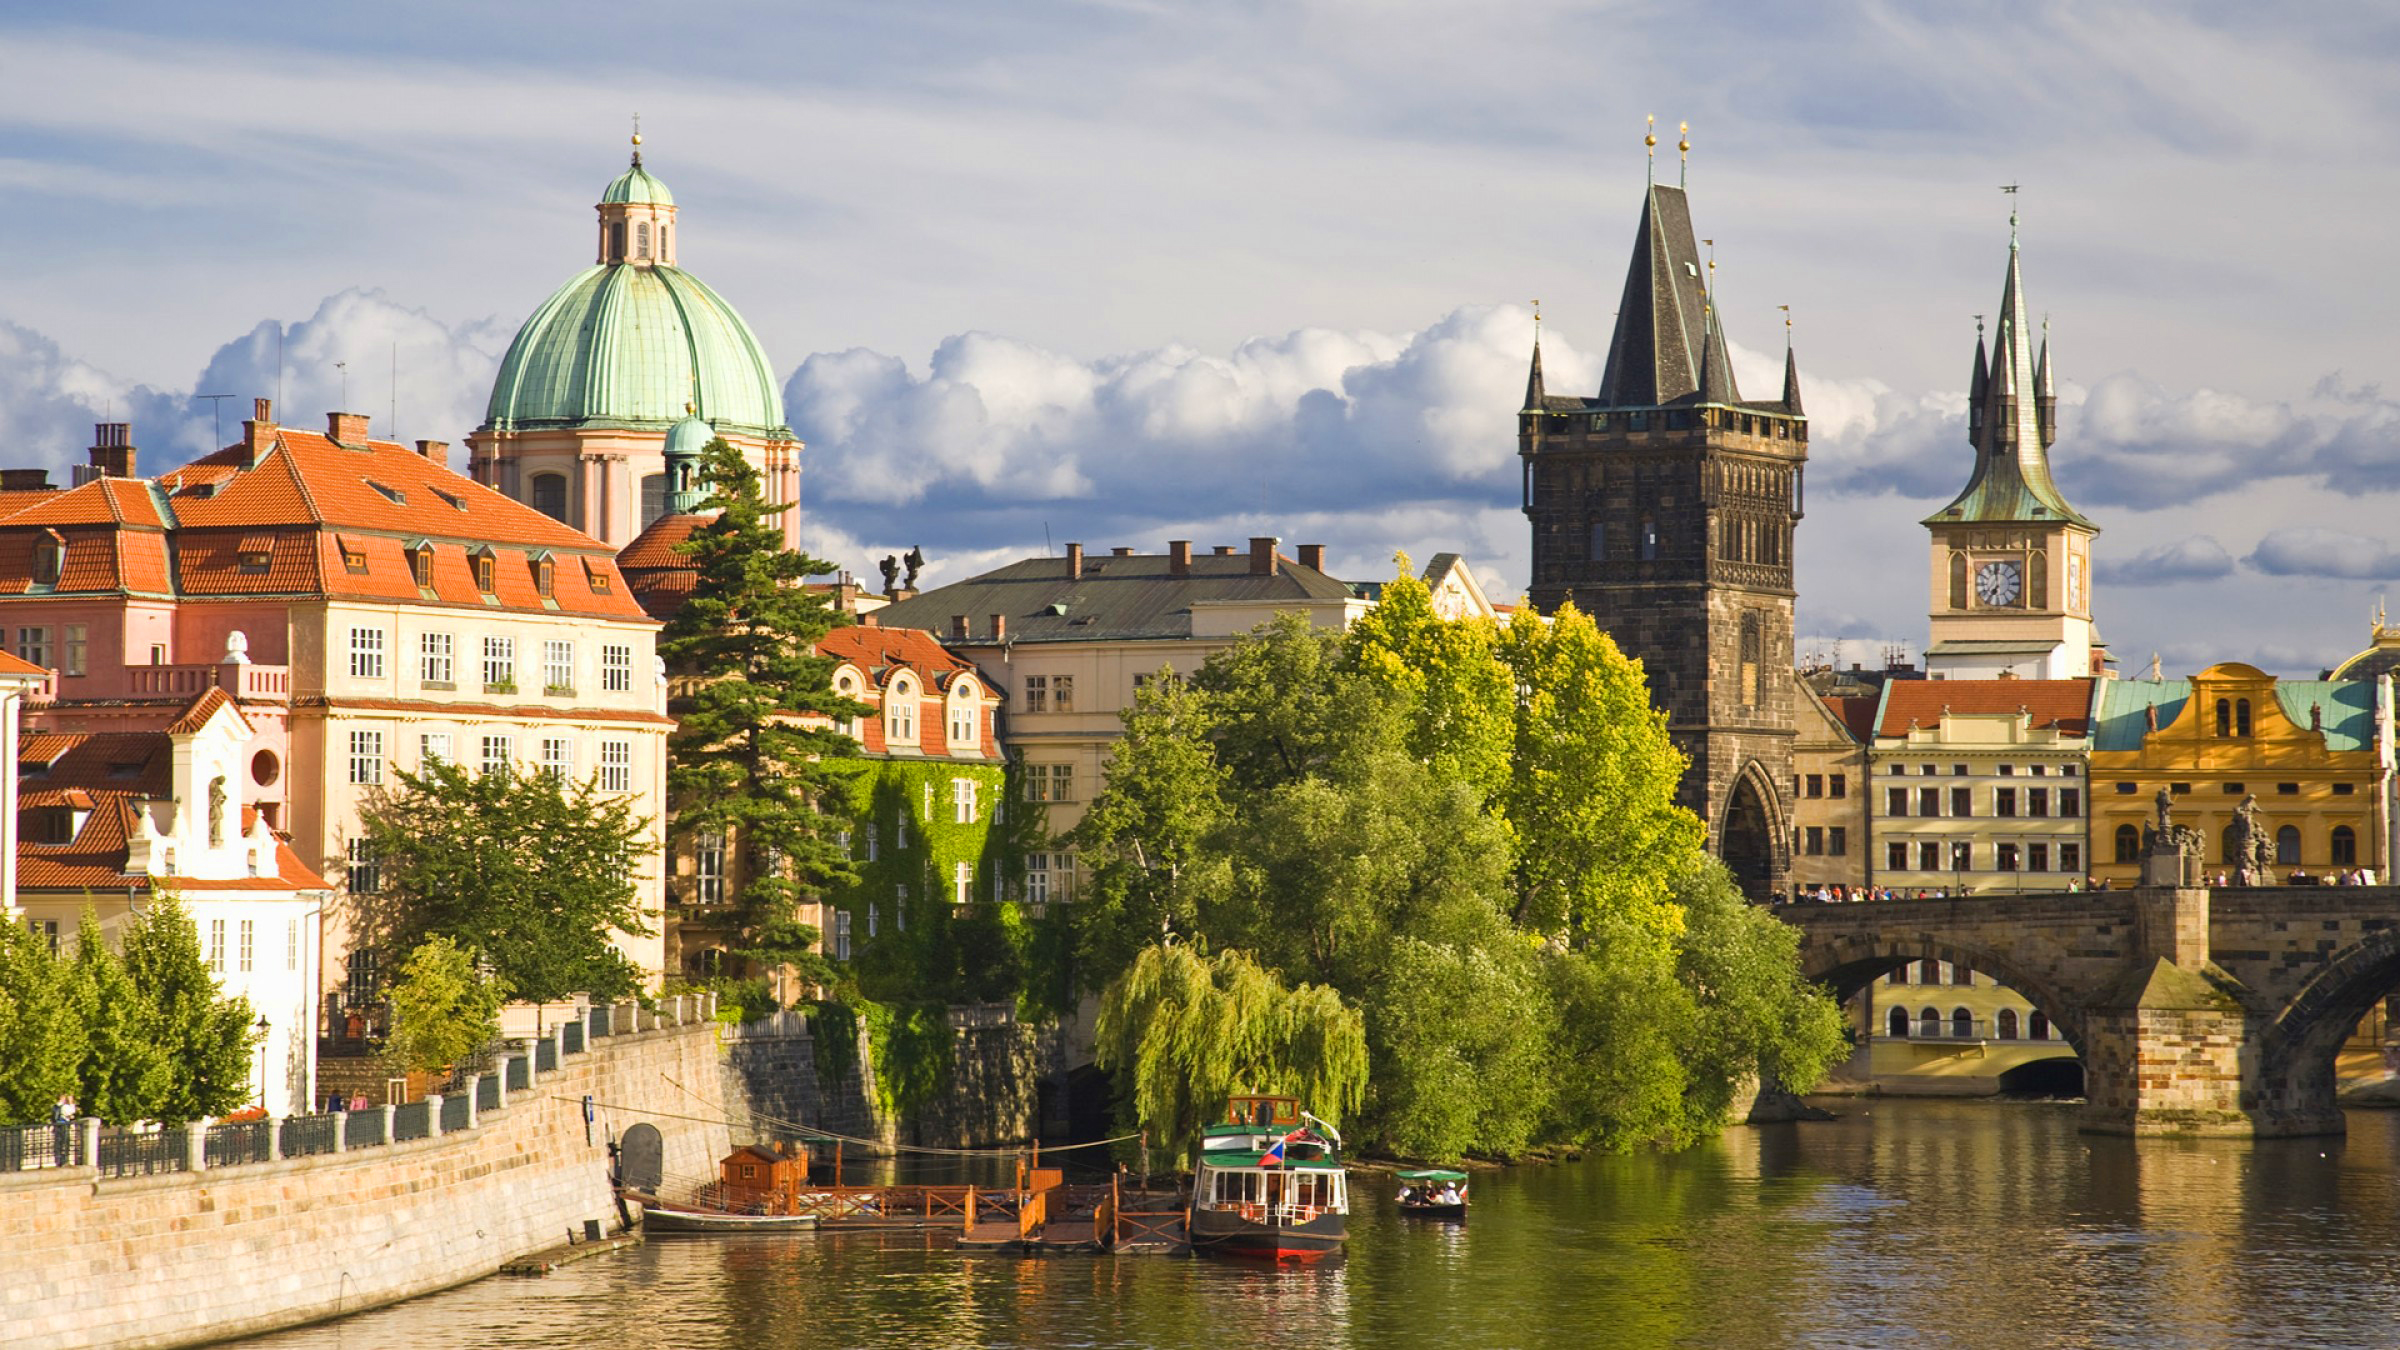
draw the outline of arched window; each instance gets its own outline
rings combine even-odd
[[[1997,1039],[2014,1041],[2018,1038],[2018,1014],[2013,1008],[2002,1008],[1995,1017],[1995,1034]]]
[[[667,476],[661,473],[646,475],[641,480],[641,526],[645,529],[666,513],[668,501]]]
[[[2220,697],[2215,703],[2215,717],[2216,735],[2221,738],[2231,736],[2232,730],[2231,701]]]
[[[1653,561],[1659,556],[1660,546],[1659,531],[1653,518],[1645,513],[1640,524],[1640,558],[1644,561]]]
[[[1607,531],[1605,522],[1595,521],[1590,524],[1587,539],[1587,559],[1591,561],[1604,561],[1606,557]]]
[[[2220,833],[2220,861],[2229,865],[2241,863],[2243,860],[2237,857],[2237,830],[2234,824],[2229,823]]]
[[[1952,1036],[1957,1039],[1972,1039],[1974,1035],[1974,1027],[1972,1013],[1964,1005],[1953,1008],[1950,1019]]]
[[[1964,610],[1967,606],[1969,566],[1966,556],[1961,553],[1953,553],[1950,557],[1949,607],[1954,610]]]
[[[2352,867],[2357,864],[2357,848],[2355,832],[2349,825],[2335,826],[2330,836],[2330,859],[2335,866]]]
[[[1943,1020],[1939,1011],[1932,1007],[1926,1007],[1920,1011],[1918,1019],[1918,1034],[1925,1039],[1938,1039],[1942,1036]]]
[[[2252,736],[2251,702],[2246,698],[2235,701],[2235,735],[2246,738]]]
[[[2114,834],[2114,860],[2119,863],[2130,863],[2138,861],[2140,839],[2138,827],[2131,824],[2119,825]]]
[[[610,224],[610,244],[607,261],[620,263],[625,257],[626,233],[625,224],[621,221]]]
[[[917,742],[917,694],[914,682],[904,676],[894,681],[886,701],[886,739],[895,744],[912,745]]]
[[[2298,828],[2288,824],[2278,828],[2276,832],[2276,860],[2279,865],[2287,864],[2296,865],[2301,862],[2301,838]]]
[[[635,257],[645,259],[650,258],[650,248],[651,230],[649,221],[642,221],[636,223],[635,238]]]
[[[1887,1022],[1889,1036],[1896,1039],[1906,1039],[1910,1036],[1911,1020],[1906,1008],[1894,1007],[1889,1012]]]
[[[545,473],[534,476],[531,483],[531,505],[539,512],[563,523],[567,520],[568,483],[564,474]]]
[[[2027,1039],[2040,1041],[2051,1039],[2049,1021],[2040,1010],[2032,1010],[2028,1016]]]

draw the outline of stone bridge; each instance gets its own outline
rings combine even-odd
[[[2084,1128],[2100,1133],[2339,1134],[2345,1125],[2335,1098],[2335,1057],[2361,1016],[2400,985],[2400,887],[2210,889],[2156,884],[2123,891],[1787,906],[1777,912],[1801,932],[1803,970],[1845,1001],[1873,980],[1908,962],[1931,958],[1966,965],[2016,990],[2045,1014],[2083,1060],[2087,1095]]]

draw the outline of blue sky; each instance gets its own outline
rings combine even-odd
[[[2400,575],[2389,522],[2400,481],[2400,405],[2388,393],[2400,304],[2385,222],[2400,187],[2400,17],[2362,5],[1912,6],[1425,4],[739,5],[79,6],[72,24],[0,15],[0,239],[17,265],[0,296],[0,427],[10,463],[70,463],[102,414],[130,417],[153,468],[210,441],[205,393],[271,394],[281,325],[286,415],[308,419],[343,399],[412,437],[464,438],[515,323],[587,259],[591,201],[621,163],[631,114],[683,208],[682,261],[740,307],[781,369],[805,456],[811,546],[863,572],[880,553],[923,544],[938,578],[1066,540],[1160,548],[1166,539],[1326,541],[1338,571],[1380,576],[1392,551],[1463,550],[1506,592],[1525,580],[1511,428],[1534,296],[1543,299],[1552,389],[1594,384],[1640,199],[1642,115],[1693,122],[1691,182],[1700,231],[1718,240],[1720,303],[1754,397],[1773,394],[1780,304],[1792,305],[1815,437],[1801,559],[1801,632],[1862,654],[1925,637],[1924,515],[1964,477],[1963,394],[1976,314],[1996,306],[2008,232],[1999,183],[2021,182],[2028,293],[2051,321],[2065,407],[2056,469],[2072,500],[2101,524],[2098,616],[2125,668],[2239,658],[2309,674],[2360,646],[2372,600]]]

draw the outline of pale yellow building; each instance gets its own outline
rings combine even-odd
[[[1844,895],[1865,885],[1871,847],[1867,742],[1872,739],[1876,697],[1819,694],[1806,678],[1797,682],[1797,734],[1794,742],[1792,884],[1796,899],[1830,898],[1837,887]]]
[[[1874,838],[1870,884],[1905,893],[1977,894],[2072,890],[2084,884],[2090,860],[2087,851],[2089,727],[2093,679],[1896,681],[1886,683],[1869,752]]]
[[[1859,1035],[1859,1049],[1839,1074],[1844,1086],[1901,1095],[1990,1095],[2005,1091],[2068,1096],[2080,1091],[2080,1066],[2074,1051],[2037,1007],[1987,975],[1946,961],[1926,960],[1909,963],[1867,986],[1845,1009]]]

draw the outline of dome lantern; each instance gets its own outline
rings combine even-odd
[[[643,168],[638,132],[632,137],[633,149],[629,168],[608,184],[597,207],[600,222],[598,264],[605,265],[631,263],[638,266],[675,265],[675,201],[665,184]]]

